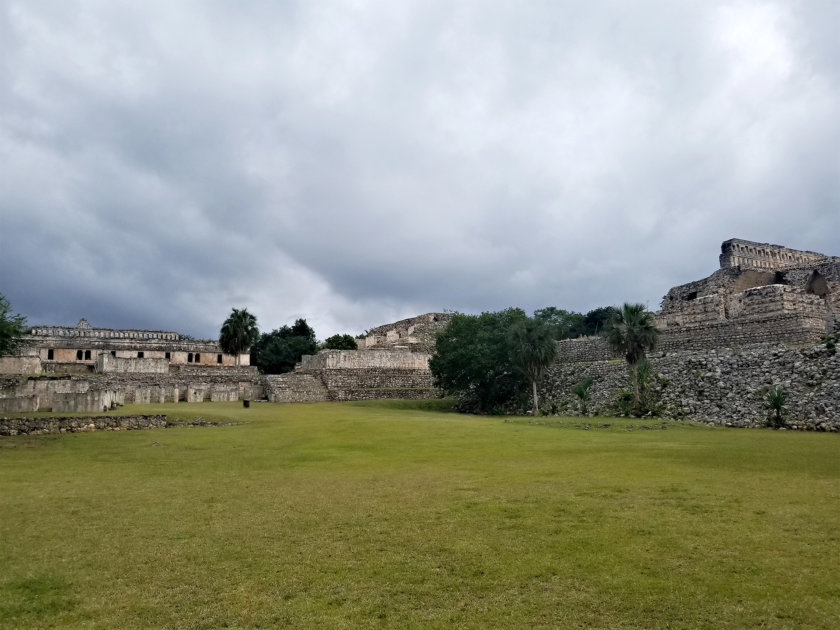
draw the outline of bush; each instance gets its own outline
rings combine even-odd
[[[773,385],[767,392],[765,398],[765,405],[769,411],[768,422],[768,426],[775,428],[782,428],[786,425],[783,416],[786,412],[786,406],[787,396],[783,389],[779,386]]]

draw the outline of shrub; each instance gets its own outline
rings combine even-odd
[[[576,384],[572,389],[573,394],[579,399],[580,412],[584,415],[587,413],[587,406],[588,402],[591,398],[591,387],[593,383],[593,379],[589,377],[586,377]]]
[[[787,396],[783,389],[779,386],[774,385],[770,387],[765,396],[765,405],[769,411],[768,420],[768,426],[775,428],[781,428],[785,426],[785,422],[783,416],[786,411],[786,406]]]

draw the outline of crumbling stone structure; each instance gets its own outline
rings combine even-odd
[[[305,355],[294,371],[288,374],[267,376],[265,387],[268,398],[273,402],[303,402],[333,400],[357,400],[391,398],[434,398],[440,395],[434,386],[428,364],[430,354],[395,347],[389,349],[384,348],[365,350],[324,350],[315,355]]]
[[[364,350],[376,348],[403,348],[418,352],[430,354],[434,351],[435,338],[438,332],[448,324],[452,317],[452,313],[439,313],[433,312],[387,324],[370,329],[364,337],[357,340],[359,350]]]
[[[793,344],[815,343],[825,334],[833,331],[840,320],[840,258],[812,252],[792,250],[781,246],[732,239],[722,243],[720,259],[721,268],[707,278],[672,288],[665,296],[656,318],[657,325],[663,333],[660,347],[665,350],[708,349],[766,342]]]
[[[223,401],[261,397],[263,393],[262,380],[255,367],[249,366],[249,354],[236,356],[224,353],[215,341],[186,339],[177,333],[165,331],[95,329],[83,318],[76,327],[38,326],[33,328],[21,356],[0,358],[0,374],[11,375],[0,380],[0,412],[54,411],[59,412],[99,412],[127,403]]]
[[[35,326],[31,330],[21,357],[3,357],[0,361],[0,373],[73,373],[82,374],[94,372],[165,372],[166,366],[197,365],[219,368],[250,365],[250,355],[246,353],[237,356],[222,352],[217,341],[185,339],[178,333],[169,331],[105,329],[92,327],[82,318],[76,327],[52,326]],[[103,353],[116,360],[101,360]]]
[[[655,320],[662,333],[657,349],[650,357],[655,378],[650,390],[662,415],[746,426],[762,424],[766,418],[765,397],[770,386],[780,385],[789,397],[789,425],[800,428],[840,431],[840,356],[829,351],[821,339],[837,329],[840,306],[840,258],[732,238],[721,245],[720,268],[709,277],[672,288],[665,296]],[[549,371],[542,388],[544,399],[562,414],[578,414],[579,403],[571,391],[575,384],[588,377],[593,379],[590,413],[609,415],[617,412],[620,393],[631,389],[626,364],[601,338],[560,341],[558,361]]]

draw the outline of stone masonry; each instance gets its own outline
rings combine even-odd
[[[655,320],[662,333],[656,351],[649,356],[655,376],[651,391],[653,401],[663,416],[746,426],[763,424],[767,416],[765,396],[771,386],[781,386],[788,396],[788,424],[795,428],[840,431],[840,355],[833,354],[822,341],[826,335],[838,330],[838,310],[840,306],[840,258],[732,238],[721,245],[720,269],[709,277],[670,289]],[[631,389],[626,363],[600,338],[560,341],[558,361],[549,371],[541,389],[546,405],[564,414],[579,414],[579,402],[572,392],[574,385],[586,378],[593,378],[588,412],[601,415],[617,414],[620,394]]]

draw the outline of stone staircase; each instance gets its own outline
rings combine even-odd
[[[266,395],[271,402],[316,402],[329,400],[328,391],[319,377],[310,373],[292,372],[287,374],[275,375],[269,375],[265,377],[265,383]]]

